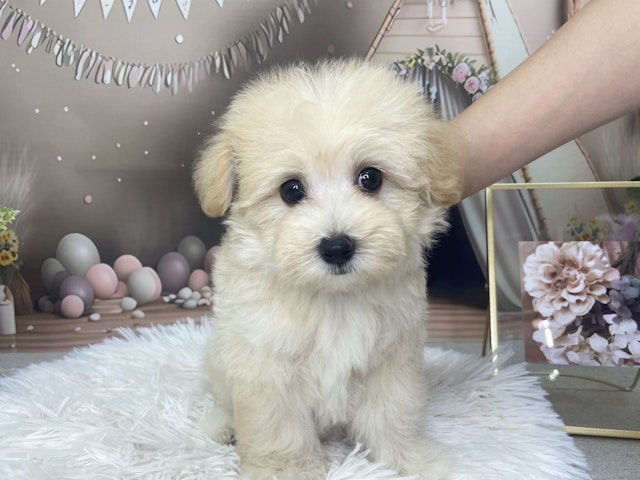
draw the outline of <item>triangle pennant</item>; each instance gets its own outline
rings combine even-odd
[[[187,20],[191,6],[191,0],[176,0],[176,2],[185,20]]]
[[[74,0],[74,13],[76,18],[78,17],[86,3],[87,0]]]
[[[216,1],[220,8],[224,8],[223,7],[224,0],[216,0]]]
[[[137,0],[122,0],[122,2],[129,24],[131,21],[137,4]]]
[[[151,11],[155,19],[159,18],[158,17],[162,2],[162,0],[148,0],[148,4]]]
[[[113,6],[114,2],[114,0],[101,0],[100,3],[101,8],[104,20],[105,19],[106,20]]]

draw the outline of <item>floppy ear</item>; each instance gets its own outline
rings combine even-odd
[[[427,135],[428,141],[428,157],[425,162],[425,170],[430,188],[429,194],[432,202],[448,208],[461,200],[463,184],[461,156],[456,146],[455,138],[445,122],[438,121],[431,124]]]
[[[208,140],[199,154],[194,166],[193,180],[195,190],[203,210],[206,214],[212,217],[223,217],[231,204],[234,188],[233,151],[229,137],[227,133],[221,132]]]

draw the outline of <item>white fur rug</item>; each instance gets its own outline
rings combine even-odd
[[[216,444],[203,433],[201,420],[212,403],[198,367],[205,339],[212,329],[208,322],[187,321],[176,325],[146,329],[136,334],[127,330],[122,331],[123,338],[111,339],[95,346],[76,351],[57,361],[33,365],[19,371],[11,377],[0,379],[0,479],[225,479],[242,478],[237,469],[238,459],[233,446]],[[455,480],[542,480],[576,480],[589,478],[584,457],[563,430],[563,425],[546,399],[535,378],[527,376],[523,366],[505,367],[494,376],[495,365],[482,358],[429,348],[426,353],[431,385],[431,403],[426,414],[432,435],[451,447],[456,456]],[[333,465],[328,480],[398,479],[397,475],[383,466],[367,463],[360,447],[332,444],[327,446],[327,455]]]

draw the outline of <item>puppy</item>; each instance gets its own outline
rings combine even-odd
[[[226,215],[226,232],[217,257],[213,279],[216,297],[213,318],[216,329],[207,350],[206,367],[214,393],[215,407],[209,427],[218,442],[236,441],[242,468],[251,479],[325,479],[327,468],[320,442],[341,431],[350,442],[361,442],[369,449],[371,460],[431,480],[447,478],[452,464],[444,448],[425,436],[425,386],[423,349],[425,340],[426,298],[424,251],[446,226],[444,208],[460,200],[461,178],[446,131],[412,85],[401,83],[388,69],[353,59],[278,69],[254,81],[235,96],[215,135],[208,140],[194,167],[194,184],[203,209],[210,217]]]

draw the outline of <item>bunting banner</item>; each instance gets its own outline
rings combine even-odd
[[[137,5],[137,0],[122,0],[122,2],[128,22],[130,23],[132,19],[133,15],[134,12]]]
[[[74,0],[74,14],[76,18],[78,17],[84,6],[87,0]]]
[[[155,19],[157,19],[159,14],[160,9],[162,4],[162,0],[148,0],[148,4],[151,11]]]
[[[187,20],[191,6],[191,0],[176,0],[181,13],[185,20]]]
[[[114,2],[114,0],[101,0],[100,3],[101,8],[104,20],[105,19],[106,20],[113,6]]]
[[[40,48],[53,57],[56,66],[72,69],[75,80],[94,80],[96,84],[148,88],[158,93],[168,88],[174,95],[185,90],[191,92],[196,84],[205,79],[220,74],[229,80],[238,69],[250,70],[253,62],[263,64],[275,42],[283,43],[290,30],[290,25],[294,17],[301,25],[311,11],[310,0],[285,0],[260,23],[258,29],[247,33],[244,37],[235,41],[196,60],[190,60],[180,63],[162,63],[148,64],[115,58],[92,49],[60,34],[23,11],[10,5],[7,0],[0,0],[0,41],[7,41],[14,37],[17,45],[25,48],[27,55]],[[136,0],[122,0],[129,23],[136,7]],[[191,0],[179,0],[181,14],[187,19],[191,4]],[[107,0],[100,0],[103,15],[106,20],[114,2]],[[147,0],[154,18],[159,13],[161,0]],[[76,18],[81,12],[87,0],[74,0]],[[221,8],[224,0],[216,0]]]

